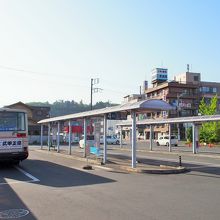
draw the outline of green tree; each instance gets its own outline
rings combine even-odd
[[[33,102],[27,103],[25,104],[36,106],[47,106],[51,108],[50,111],[50,113],[51,117],[58,116],[67,115],[65,114],[70,114],[87,111],[90,110],[90,105],[86,104],[83,104],[83,103],[82,99],[79,103],[73,100],[71,101],[58,100],[51,104],[48,102]],[[113,106],[117,105],[118,104],[113,104],[108,101],[109,102],[104,102],[100,101],[102,102],[97,102],[94,106],[93,104],[93,109],[98,109]]]
[[[200,141],[205,141],[203,142],[209,143],[218,142],[219,140],[220,128],[220,124],[216,122],[210,122],[208,123],[203,123],[201,128],[200,131]],[[217,113],[217,104],[218,100],[217,95],[211,99],[210,104],[205,102],[204,96],[200,103],[199,108],[199,113],[202,115],[213,115]]]
[[[187,141],[192,142],[192,127],[189,127],[186,132],[187,132]]]

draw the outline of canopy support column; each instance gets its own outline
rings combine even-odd
[[[193,135],[192,136],[193,142],[192,147],[193,145],[193,154],[196,154],[197,153],[198,141],[198,126],[194,123],[193,122],[192,131]]]
[[[85,159],[86,155],[86,146],[87,142],[86,144],[87,140],[87,122],[85,117],[84,120],[84,142],[83,140],[84,146],[83,156]]]
[[[107,133],[107,116],[108,115],[104,114],[104,121],[103,134],[104,132],[103,137],[103,143],[104,141],[103,146],[103,163],[105,164],[107,160],[107,143],[106,139]]]
[[[123,144],[122,141],[123,143],[123,139],[122,136],[123,138],[122,133],[123,127],[121,125],[120,127],[120,147],[121,149]]]
[[[58,121],[57,130],[57,153],[61,152],[60,151],[60,121]]]
[[[48,150],[50,151],[51,142],[50,137],[50,133],[51,127],[49,122],[48,124]]]
[[[173,151],[172,150],[171,141],[171,124],[169,124],[169,152]]]
[[[132,142],[131,140],[132,144],[132,168],[136,168],[136,112],[134,111],[131,113],[132,117]]]
[[[68,124],[69,126],[69,155],[71,155],[71,139],[72,131],[71,126],[71,122],[70,119]]]
[[[40,138],[41,142],[41,151],[43,148],[43,124],[41,124],[41,140]]]
[[[150,125],[150,151],[152,151],[153,147],[153,125]]]

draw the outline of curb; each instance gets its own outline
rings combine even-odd
[[[88,161],[90,164],[97,165],[94,167],[108,171],[116,171],[116,172],[120,170],[125,171],[132,173],[139,173],[158,174],[176,174],[183,173],[189,171],[189,170],[184,167],[174,167],[170,166],[160,165],[160,167],[146,168],[133,168],[126,166],[120,166],[120,164],[118,169],[112,168],[110,165],[109,168],[107,163],[105,167],[101,166],[103,165],[101,161],[93,160],[95,159],[88,158]],[[54,152],[41,150],[39,149],[37,149],[33,150],[41,153],[50,154],[57,156],[63,157],[64,158],[73,159],[84,162],[87,162],[87,160],[86,158],[82,158],[72,155],[65,155],[61,153]]]
[[[160,167],[156,168],[148,168],[150,169],[142,168],[133,168],[122,166],[120,166],[120,169],[125,170],[129,172],[136,173],[140,173],[157,174],[177,174],[184,173],[190,171],[187,168],[183,167],[175,167],[160,165]]]
[[[48,151],[41,150],[39,149],[35,149],[37,150],[33,150],[35,151],[47,154],[50,154],[62,157],[64,158],[73,159],[83,162],[87,162],[87,158],[83,158],[72,155],[68,155],[60,153]],[[96,165],[102,165],[102,162],[100,161],[98,161],[94,159],[88,158],[88,163],[90,163]]]

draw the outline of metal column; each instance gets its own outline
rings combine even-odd
[[[86,149],[87,135],[87,122],[85,117],[84,119],[84,142],[83,140],[84,146],[83,157],[86,157]]]
[[[104,117],[104,121],[103,134],[103,143],[104,141],[103,146],[103,163],[105,164],[107,160],[107,143],[106,139],[107,133],[107,116],[105,113]]]
[[[41,149],[43,149],[43,124],[41,124]]]
[[[50,151],[51,142],[50,139],[50,133],[51,127],[49,122],[48,124],[48,150]]]
[[[123,143],[122,132],[122,126],[120,126],[120,147],[121,149],[123,144],[122,141]]]
[[[150,151],[152,151],[153,147],[153,138],[152,140],[153,134],[153,125],[150,125]]]
[[[178,134],[178,141],[180,141],[180,124],[178,122],[177,126]]]
[[[60,148],[60,123],[58,120],[58,124],[57,127],[58,125],[57,130],[57,151],[59,154]]]
[[[192,128],[192,134],[193,132],[192,136],[193,144],[192,142],[193,154],[195,154],[197,153],[198,137],[198,128],[194,122]]]
[[[171,124],[169,124],[169,152],[173,151],[172,150],[171,141]]]
[[[71,125],[71,121],[69,121],[69,155],[71,155],[71,138],[72,132]]]
[[[136,168],[136,112],[132,112],[131,115],[132,113],[132,142],[131,140],[132,144],[132,168]]]

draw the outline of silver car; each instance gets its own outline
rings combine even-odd
[[[113,135],[111,136],[107,136],[106,139],[107,144],[118,144],[116,145],[120,144],[120,140],[115,136]],[[104,143],[103,136],[101,136],[100,139],[100,144],[103,144]]]

